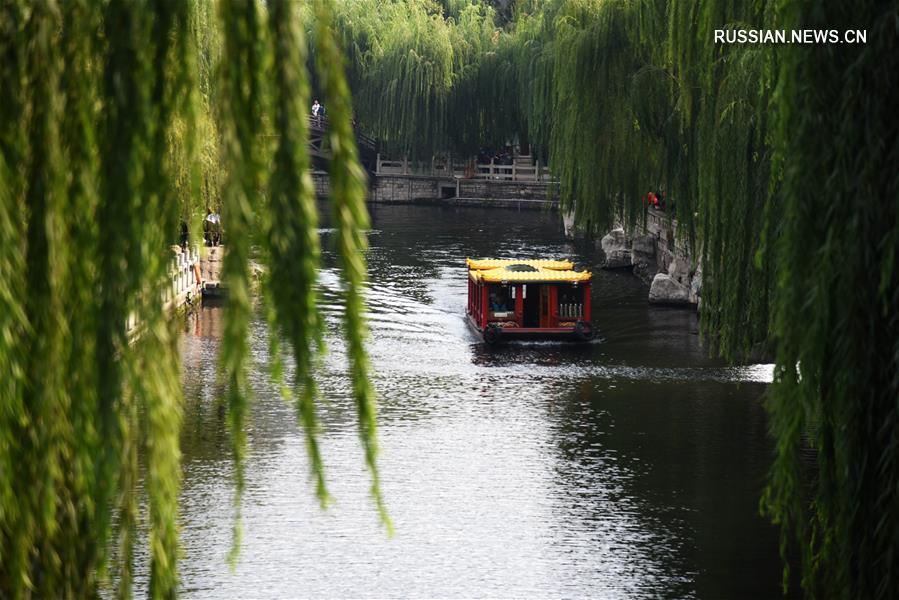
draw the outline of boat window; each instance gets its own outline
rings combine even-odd
[[[512,297],[511,286],[507,285],[497,285],[489,285],[489,296],[488,305],[491,316],[506,316],[514,311],[514,300]]]

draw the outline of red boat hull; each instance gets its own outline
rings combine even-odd
[[[467,315],[467,322],[484,341],[492,345],[509,341],[526,340],[531,341],[535,340],[564,341],[576,343],[585,343],[591,341],[594,336],[594,331],[589,323],[585,322],[579,327],[506,327],[490,326],[481,329],[471,315]],[[496,333],[492,334],[487,331],[493,329]]]

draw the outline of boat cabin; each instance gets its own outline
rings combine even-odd
[[[571,261],[542,260],[468,259],[468,263],[468,295],[467,314],[472,325],[488,343],[496,343],[504,339],[523,338],[559,338],[577,341],[588,341],[595,335],[590,321],[592,273],[575,271]]]

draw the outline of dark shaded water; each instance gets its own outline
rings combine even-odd
[[[727,368],[705,356],[693,312],[648,307],[646,287],[630,276],[594,270],[594,320],[602,339],[588,346],[540,344],[485,348],[464,322],[467,256],[568,257],[591,269],[592,255],[562,240],[554,213],[379,206],[372,208],[370,350],[380,402],[381,475],[397,536],[387,540],[368,496],[369,484],[348,395],[344,353],[338,335],[339,305],[337,275],[331,267],[322,272],[330,351],[322,364],[322,446],[335,505],[323,513],[314,502],[303,442],[292,412],[266,378],[266,326],[260,321],[253,323],[254,391],[244,515],[244,543],[235,573],[225,563],[232,536],[232,468],[215,379],[215,362],[220,340],[222,308],[204,308],[189,321],[183,345],[186,388],[181,579],[186,597],[446,597],[777,598],[780,573],[775,530],[756,514],[771,449],[760,399],[772,372],[769,366]]]

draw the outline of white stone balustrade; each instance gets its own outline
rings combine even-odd
[[[192,248],[185,252],[178,253],[168,261],[168,283],[160,292],[160,300],[165,311],[176,309],[191,301],[194,296],[200,294],[199,286],[196,281],[194,266],[200,260],[198,248]],[[132,339],[139,335],[140,322],[136,313],[132,312],[126,317],[126,330]]]
[[[473,165],[473,172],[468,171],[470,165],[449,160],[432,159],[429,165],[421,163],[413,163],[405,157],[401,160],[384,160],[378,153],[376,163],[376,175],[403,175],[461,177],[479,179],[532,182],[545,181],[552,181],[549,169],[541,165],[539,160],[532,164],[530,156],[518,156],[512,164],[504,165],[497,164],[491,159],[490,163]]]
[[[197,285],[194,267],[199,261],[199,249],[192,248],[187,251],[175,255],[169,263],[169,271],[170,285],[162,293],[163,302],[174,301],[180,305],[187,299],[181,297],[197,291]]]

